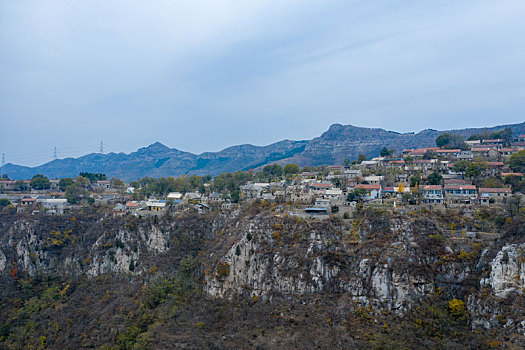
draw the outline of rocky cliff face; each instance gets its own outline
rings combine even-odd
[[[3,218],[0,228],[0,280],[4,284],[13,279],[59,276],[97,280],[104,276],[123,277],[141,283],[181,275],[181,261],[190,255],[198,263],[192,273],[204,298],[238,303],[242,300],[265,303],[260,305],[295,304],[297,300],[326,304],[335,303],[343,319],[351,316],[390,323],[395,317],[401,320],[412,317],[417,324],[425,324],[422,308],[429,300],[458,301],[458,317],[449,322],[467,322],[470,330],[479,332],[494,331],[513,344],[525,346],[525,307],[523,294],[525,286],[525,233],[519,224],[511,230],[476,212],[420,213],[399,214],[373,210],[357,213],[354,219],[305,220],[255,204],[232,213],[188,214],[158,219],[109,218],[96,214],[52,218],[41,216]],[[425,312],[437,312],[432,305]]]

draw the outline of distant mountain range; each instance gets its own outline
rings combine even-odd
[[[58,159],[35,167],[26,167],[9,163],[0,168],[0,174],[8,174],[11,179],[28,179],[37,174],[44,174],[50,178],[75,177],[81,172],[103,172],[109,177],[116,177],[128,181],[147,176],[155,177],[178,176],[185,174],[216,175],[220,173],[257,168],[270,163],[293,163],[303,166],[312,166],[342,164],[345,159],[355,160],[361,152],[369,158],[377,156],[382,148],[401,150],[407,148],[418,148],[435,146],[435,138],[443,132],[459,133],[465,137],[486,131],[493,132],[508,127],[512,129],[515,135],[525,134],[525,122],[519,124],[503,125],[486,128],[473,128],[458,130],[439,131],[429,129],[416,133],[400,133],[377,128],[366,128],[349,125],[334,124],[320,136],[310,140],[297,141],[285,140],[265,146],[239,145],[230,147],[218,152],[207,152],[199,155],[170,148],[158,142],[128,154],[122,153],[111,153],[107,154],[93,153],[77,158]]]

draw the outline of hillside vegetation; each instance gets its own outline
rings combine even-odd
[[[104,207],[57,217],[2,213],[0,219],[0,307],[0,347],[12,349],[33,348],[87,348],[116,349],[181,348],[375,348],[480,348],[525,346],[525,317],[522,291],[525,279],[524,212],[511,215],[503,210],[482,209],[439,212],[413,212],[399,213],[371,208],[357,212],[354,219],[303,219],[275,210],[275,206],[257,201],[232,212],[189,213],[146,218],[110,217]]]

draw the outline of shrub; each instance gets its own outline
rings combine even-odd
[[[458,318],[465,318],[467,314],[465,303],[461,300],[455,298],[455,299],[449,301],[449,307],[450,313],[453,317]]]
[[[216,268],[216,273],[215,277],[218,279],[221,279],[228,276],[230,272],[230,265],[226,262],[219,262]]]

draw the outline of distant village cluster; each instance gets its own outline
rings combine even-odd
[[[176,179],[172,177],[159,179],[146,178],[127,183],[115,178],[108,180],[104,174],[82,173],[76,178],[48,179],[42,175],[36,175],[30,180],[9,180],[7,173],[0,182],[0,207],[19,212],[42,213],[57,215],[85,206],[108,205],[116,216],[125,215],[145,216],[160,215],[170,212],[194,210],[200,213],[212,210],[232,210],[240,203],[258,200],[281,205],[292,214],[306,216],[351,215],[358,205],[396,207],[415,205],[437,208],[468,206],[503,206],[511,200],[520,202],[525,188],[523,173],[525,169],[525,134],[514,138],[473,138],[466,141],[452,134],[441,134],[436,141],[437,147],[397,150],[382,149],[379,156],[369,160],[362,154],[354,163],[346,160],[343,165],[299,168],[296,164],[289,164],[283,167],[278,164],[267,165],[259,172],[252,171],[221,174],[214,178],[207,176],[201,177],[193,175]]]

